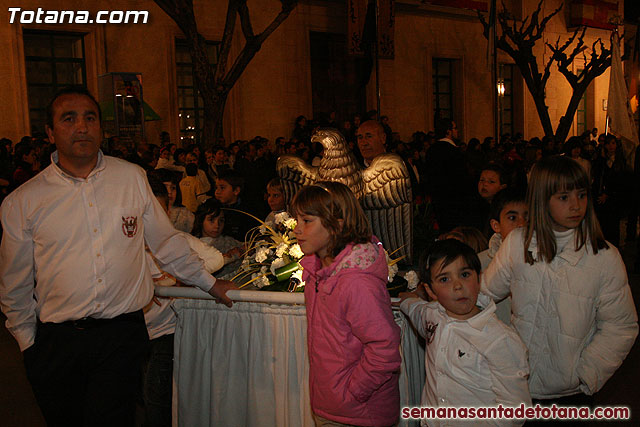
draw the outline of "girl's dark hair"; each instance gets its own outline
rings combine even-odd
[[[154,172],[159,178],[163,182],[169,182],[173,183],[176,187],[176,196],[175,200],[173,204],[174,207],[182,207],[181,194],[179,183],[182,178],[182,174],[180,172],[174,171],[167,169],[162,168],[160,169],[155,169]]]
[[[203,236],[203,223],[205,219],[208,215],[213,215],[214,218],[219,216],[222,212],[222,206],[218,200],[214,198],[210,198],[205,202],[203,204],[199,205],[195,214],[195,218],[193,227],[191,231],[192,235],[199,238]]]
[[[350,189],[342,183],[324,181],[308,186],[302,187],[296,194],[291,204],[290,210],[293,216],[310,215],[319,217],[322,225],[328,232],[330,236],[330,241],[328,247],[328,254],[332,257],[336,256],[350,243],[366,243],[371,241],[372,235],[368,220],[358,201]]]
[[[420,260],[419,269],[421,281],[431,286],[432,279],[431,278],[433,266],[440,260],[444,260],[441,266],[441,269],[447,266],[453,262],[460,256],[467,266],[473,270],[479,275],[481,271],[481,263],[475,251],[468,245],[456,239],[450,238],[451,239],[440,240],[434,243],[431,248],[423,253]]]

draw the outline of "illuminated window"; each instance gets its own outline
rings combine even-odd
[[[193,65],[188,46],[185,40],[176,40],[175,46],[176,66],[176,74],[180,130],[180,138],[183,145],[193,143],[200,143],[202,139],[202,133],[204,126],[204,103],[196,87],[196,82],[193,75]],[[216,65],[218,58],[218,49],[219,43],[213,42],[207,42],[206,46],[208,55],[211,65]]]

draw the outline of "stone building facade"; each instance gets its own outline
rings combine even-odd
[[[0,19],[0,90],[0,136],[15,140],[40,129],[32,123],[35,109],[41,108],[49,89],[42,88],[39,97],[29,93],[36,80],[59,80],[79,78],[94,93],[98,94],[98,76],[110,72],[136,72],[142,74],[145,100],[162,119],[146,123],[147,140],[158,143],[160,131],[167,130],[175,142],[189,133],[180,112],[186,102],[180,88],[188,78],[180,70],[180,30],[154,2],[125,0],[85,2],[74,0],[20,1],[20,10],[88,10],[93,18],[99,10],[148,11],[147,24],[43,23],[11,23],[9,10],[16,2],[1,0],[5,13]],[[493,133],[492,81],[486,53],[487,44],[475,12],[465,9],[437,5],[417,0],[397,0],[395,7],[395,59],[381,59],[379,63],[380,113],[389,116],[391,125],[405,141],[417,130],[432,130],[437,96],[449,103],[463,139],[482,138]],[[345,1],[302,0],[289,17],[267,40],[230,93],[224,119],[224,134],[227,141],[263,136],[273,141],[278,136],[290,137],[295,117],[301,114],[313,118],[318,87],[314,88],[313,36],[327,34],[346,40],[347,8]],[[498,60],[510,95],[503,106],[507,112],[502,124],[513,124],[502,131],[522,132],[526,138],[542,135],[542,129],[532,100],[510,58],[500,52]],[[592,83],[571,134],[593,127],[604,128],[606,113],[603,108],[608,88],[608,71]],[[195,0],[195,12],[200,33],[214,44],[222,38],[227,2],[223,0]],[[52,34],[54,57],[58,35],[76,37],[71,50],[71,57],[81,57],[82,64],[54,60],[37,63],[29,53],[38,51],[39,40]],[[547,87],[547,101],[554,129],[563,114],[570,96],[570,86],[554,68]],[[548,60],[551,52],[542,42],[554,43],[559,36],[563,41],[570,35],[569,8],[565,7],[550,23],[535,52],[540,62]],[[279,11],[280,3],[275,0],[248,0],[255,32],[265,27]],[[539,0],[512,0],[505,2],[517,20],[529,16]],[[376,109],[375,67],[364,89],[362,103],[368,109]],[[599,37],[608,44],[610,31],[588,28],[585,41],[589,47]],[[232,57],[239,52],[244,42],[238,23],[231,53]],[[561,0],[545,0],[542,11],[545,15],[556,9]],[[434,80],[444,76],[451,84],[445,89],[435,87]],[[577,71],[583,65],[579,57],[573,65]],[[620,16],[624,5],[621,0],[617,2]],[[62,78],[65,71],[75,76]]]

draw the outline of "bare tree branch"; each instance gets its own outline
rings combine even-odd
[[[234,1],[229,1],[226,17],[223,35],[218,56],[218,63],[213,76],[217,86],[221,85],[226,71],[227,65],[235,28],[236,16],[238,5],[238,3]]]
[[[288,16],[297,4],[299,0],[281,0],[281,11],[261,34],[255,35],[251,23],[247,0],[228,0],[227,12],[224,30],[219,49],[217,63],[213,67],[208,58],[206,41],[202,35],[198,33],[193,7],[193,0],[155,0],[156,4],[176,23],[185,36],[192,59],[194,80],[194,86],[203,98],[204,106],[204,139],[206,144],[212,144],[217,136],[221,136],[221,125],[226,101],[230,91],[251,60],[260,49],[265,40],[269,37]],[[228,72],[227,71],[237,16],[239,16],[243,35],[245,39],[244,47],[233,63]]]
[[[544,66],[541,74],[538,68],[538,63],[533,51],[536,42],[543,37],[546,27],[550,20],[562,10],[564,3],[547,15],[541,18],[543,0],[540,0],[534,12],[519,23],[510,15],[503,2],[502,6],[503,10],[496,17],[501,33],[497,40],[497,47],[505,52],[512,58],[519,69],[526,85],[533,98],[545,135],[554,136],[560,140],[564,140],[568,134],[580,100],[590,83],[611,65],[611,50],[606,48],[599,38],[591,47],[591,55],[587,57],[584,39],[586,28],[577,28],[562,46],[560,38],[554,44],[544,43],[552,50],[552,55]],[[558,70],[571,85],[573,92],[565,113],[554,133],[545,99],[545,89],[551,74],[551,67],[556,62]],[[572,63],[581,53],[585,63],[584,68],[575,75],[571,70]],[[483,35],[488,39],[490,28],[483,15],[478,14],[483,30]]]
[[[247,41],[254,38],[254,34],[250,19],[249,11],[245,0],[239,5],[238,12],[240,17],[242,30],[244,36]]]
[[[224,80],[225,85],[231,87],[237,80],[246,66],[260,49],[262,44],[279,26],[289,15],[297,3],[297,2],[291,0],[287,1],[283,0],[281,10],[271,23],[259,34],[251,39],[248,39],[241,53],[239,54],[229,72]]]

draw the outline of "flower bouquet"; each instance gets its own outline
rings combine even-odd
[[[275,215],[274,222],[265,222],[246,212],[239,211],[255,219],[260,224],[249,231],[246,241],[246,251],[238,273],[230,279],[238,284],[240,289],[250,286],[266,291],[276,291],[303,292],[305,284],[302,280],[302,273],[303,269],[299,262],[304,255],[293,232],[297,224],[296,220],[286,212],[282,212]],[[398,272],[397,264],[403,257],[392,259],[389,254],[385,252],[389,270],[387,289],[392,297],[396,297],[400,292],[415,289],[418,280],[415,271],[410,271],[402,277]]]
[[[275,222],[265,222],[246,212],[238,211],[250,216],[261,224],[250,230],[246,240],[246,251],[239,272],[231,280],[239,284],[239,289],[252,285],[261,290],[274,291],[303,292],[305,284],[302,280],[302,268],[299,262],[304,255],[295,237],[293,230],[297,224],[295,219],[285,212],[275,214]]]

